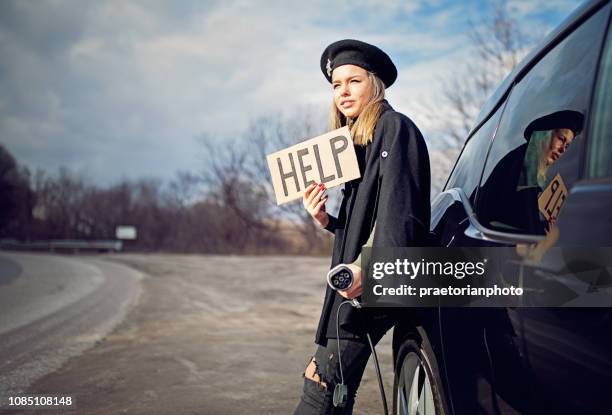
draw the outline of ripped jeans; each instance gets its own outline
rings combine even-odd
[[[348,398],[344,407],[333,407],[333,394],[335,386],[341,382],[341,377],[338,356],[338,344],[336,339],[328,339],[327,346],[318,346],[314,355],[309,361],[304,377],[303,393],[293,415],[327,414],[340,415],[352,414],[356,394],[371,352],[367,337],[363,341],[343,339],[340,340],[340,348],[344,381],[348,388]],[[389,322],[371,334],[372,341],[375,346],[393,324]],[[313,375],[308,378],[307,374]]]

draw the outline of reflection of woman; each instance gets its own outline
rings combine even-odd
[[[497,164],[479,194],[480,219],[486,224],[498,229],[511,232],[544,234],[549,227],[549,223],[539,213],[538,198],[546,186],[548,180],[547,173],[550,167],[560,159],[582,129],[583,115],[578,111],[562,110],[540,117],[531,122],[524,131],[525,142],[504,156]]]
[[[524,135],[528,142],[517,190],[532,197],[531,201],[533,216],[530,220],[531,226],[536,231],[548,232],[551,225],[555,223],[557,218],[553,216],[548,220],[543,217],[539,211],[538,204],[538,199],[546,186],[548,181],[547,173],[549,168],[560,159],[572,143],[576,135],[580,133],[583,121],[582,113],[566,110],[553,113],[535,120],[526,128]]]
[[[547,184],[549,168],[560,159],[582,129],[583,115],[576,111],[565,110],[555,112],[536,119],[529,124],[523,134],[526,141],[504,156],[497,164],[483,185],[478,197],[479,219],[484,223],[494,228],[510,232],[544,234],[550,224],[541,216],[538,206],[538,198]],[[503,140],[504,136],[495,139]]]
[[[428,236],[430,208],[429,202],[430,174],[427,150],[421,134],[415,125],[405,116],[393,110],[384,98],[385,89],[396,80],[397,70],[388,56],[375,46],[353,40],[344,40],[328,45],[321,58],[321,70],[332,85],[333,101],[330,120],[331,128],[349,126],[354,142],[362,178],[346,183],[338,218],[331,216],[325,210],[325,184],[309,186],[304,196],[304,206],[320,226],[335,234],[331,267],[341,263],[348,264],[354,262],[376,225],[373,247],[390,247],[422,245]],[[375,345],[393,324],[392,318],[381,310],[355,309],[349,305],[339,308],[345,298],[358,297],[362,293],[360,268],[353,265],[355,281],[349,291],[339,293],[327,288],[323,307],[315,340],[318,346],[305,371],[304,390],[295,414],[351,414],[354,398],[370,353],[370,348],[364,333],[369,333]],[[332,399],[335,387],[342,381],[341,368],[348,391],[348,400],[343,408],[335,408]],[[341,351],[342,367],[339,363],[338,351]]]
[[[562,156],[572,143],[576,133],[572,129],[566,128],[556,128],[551,130],[535,131],[531,134],[525,156],[524,165],[519,183],[519,187],[524,186],[532,186],[536,185],[542,189],[545,187],[547,179],[547,172],[550,166],[558,160]]]

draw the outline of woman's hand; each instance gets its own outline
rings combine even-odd
[[[554,215],[550,217],[550,218],[546,225],[545,231],[547,235],[551,230],[552,230],[556,223],[557,219]]]
[[[351,270],[353,274],[353,282],[349,289],[344,291],[337,291],[341,296],[348,299],[353,299],[363,294],[362,277],[362,271],[360,267],[356,265],[352,264],[346,264]]]
[[[329,217],[325,210],[325,203],[327,199],[327,195],[325,193],[326,188],[324,184],[312,183],[306,190],[303,197],[303,203],[304,207],[315,221],[323,228],[329,223]]]

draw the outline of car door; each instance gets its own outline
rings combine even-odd
[[[491,385],[490,371],[483,336],[485,321],[498,318],[495,314],[487,310],[479,309],[441,308],[438,315],[440,337],[443,350],[443,377],[449,403],[453,413],[478,413],[482,401],[490,399],[490,394],[481,385]],[[505,107],[504,99],[496,107],[488,119],[474,132],[466,143],[443,191],[432,203],[432,233],[437,244],[448,247],[489,245],[490,242],[467,236],[465,231],[470,225],[470,219],[473,215],[473,208],[484,163],[500,119]]]
[[[585,151],[589,148],[586,122],[601,49],[610,13],[610,4],[605,4],[580,21],[574,30],[547,51],[514,85],[488,156],[477,192],[475,214],[479,226],[468,226],[465,233],[475,239],[488,240],[492,243],[527,242],[559,237],[569,244],[589,244],[588,236],[572,240],[584,218],[576,218],[579,207],[574,207],[582,197],[580,181]],[[497,318],[483,322],[483,337],[491,375],[489,407],[489,413],[604,413],[609,410],[609,400],[603,388],[610,385],[610,343],[609,310],[587,310],[564,308],[521,307],[491,310]],[[552,270],[518,264],[508,264],[503,277],[509,282],[521,275],[525,282],[528,302],[531,287],[576,290],[576,284],[570,285],[576,276],[555,274]],[[554,134],[575,128],[574,138],[556,154],[553,150],[553,140],[561,140]],[[583,284],[581,290],[589,290],[588,285]]]

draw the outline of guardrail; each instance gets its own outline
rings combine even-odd
[[[123,242],[119,240],[59,240],[25,241],[25,242],[9,239],[0,239],[0,249],[19,250],[48,251],[54,252],[59,251],[78,252],[82,251],[113,252],[118,252],[122,250],[123,246]]]

